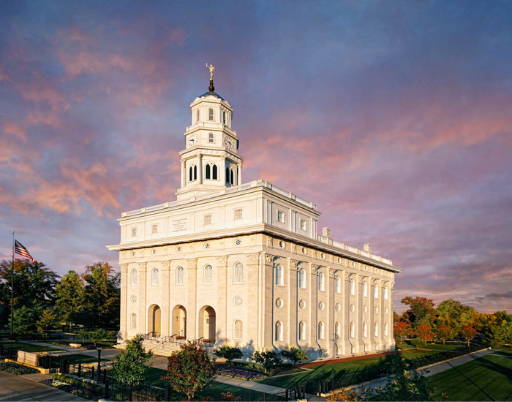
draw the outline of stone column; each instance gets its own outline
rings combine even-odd
[[[297,317],[298,315],[298,298],[297,265],[298,261],[287,257],[287,263],[288,267],[287,271],[289,275],[287,283],[288,283],[288,299],[285,304],[288,320],[287,324],[288,330],[288,344],[298,346],[298,333],[297,335],[298,325]]]
[[[186,310],[186,338],[189,340],[198,338],[197,333],[197,316],[196,312],[197,308],[197,258],[187,259],[185,266],[187,282],[187,306],[185,306]]]
[[[127,329],[128,324],[127,309],[129,300],[128,299],[128,284],[129,280],[128,273],[128,264],[120,264],[121,277],[121,281],[120,298],[121,303],[120,310],[120,335],[125,342],[127,338]]]
[[[329,269],[328,282],[328,295],[327,310],[329,314],[328,316],[327,329],[327,334],[329,342],[330,356],[334,357],[336,356],[337,342],[335,331],[335,321],[336,323],[335,314],[335,303],[336,305],[335,296],[335,277],[338,275],[339,271],[335,269]]]
[[[262,315],[264,319],[262,330],[262,340],[263,338],[262,347],[264,349],[270,349],[273,347],[274,329],[274,318],[272,314],[272,310],[274,303],[272,295],[272,288],[274,279],[273,276],[273,263],[274,256],[269,254],[265,254],[263,274],[263,280],[261,286],[261,293],[263,297],[262,303],[263,311]]]
[[[138,312],[137,323],[138,333],[145,334],[149,333],[147,314],[148,306],[146,306],[147,282],[147,263],[143,262],[138,264],[138,289],[139,293],[138,298],[139,302],[138,304],[139,308]]]

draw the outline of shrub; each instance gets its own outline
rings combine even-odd
[[[147,367],[145,364],[151,356],[151,354],[144,351],[142,344],[143,338],[139,335],[132,340],[128,341],[126,350],[119,354],[116,358],[112,368],[112,373],[114,377],[119,383],[130,386],[136,386],[141,384],[144,380]]]
[[[9,372],[9,373],[18,375],[29,374],[37,373],[39,371],[38,370],[18,364],[11,362],[0,362],[0,371],[4,371]]]
[[[256,351],[253,356],[252,359],[263,366],[267,374],[271,374],[274,370],[282,364],[282,361],[278,353],[274,351],[268,351],[260,352]]]
[[[283,357],[289,359],[292,363],[294,367],[296,366],[299,361],[309,360],[308,352],[304,349],[300,349],[295,347],[293,347],[289,349],[282,349],[280,352]]]
[[[231,367],[233,359],[238,359],[242,357],[243,355],[242,350],[241,352],[240,348],[235,347],[231,347],[227,345],[224,345],[215,350],[214,354],[218,357],[225,358],[228,362],[228,363]]]

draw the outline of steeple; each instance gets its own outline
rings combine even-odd
[[[214,81],[215,66],[206,64],[210,74],[209,91],[196,98],[190,105],[192,121],[185,131],[185,149],[179,153],[181,162],[181,186],[177,191],[177,199],[181,200],[197,198],[207,194],[221,191],[227,187],[241,185],[241,177],[242,159],[238,153],[238,140],[236,132],[231,127],[233,110],[229,102],[215,92]]]

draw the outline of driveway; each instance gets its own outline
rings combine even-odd
[[[42,384],[32,380],[27,379],[22,375],[15,375],[0,371],[0,400],[29,400],[52,401],[82,401],[85,400],[47,385]]]

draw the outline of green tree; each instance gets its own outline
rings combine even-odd
[[[48,330],[55,328],[57,324],[57,317],[53,310],[47,308],[43,310],[36,324],[37,332],[41,334],[46,335]]]
[[[441,340],[444,345],[448,339],[453,339],[456,335],[456,331],[451,327],[442,323],[435,330],[435,335],[437,339]]]
[[[148,369],[146,365],[147,362],[151,356],[151,353],[146,353],[142,345],[143,339],[141,335],[134,337],[134,339],[127,341],[126,349],[118,355],[116,357],[112,367],[112,373],[115,379],[120,383],[129,386],[135,387],[144,382],[145,374]]]
[[[231,347],[227,345],[223,345],[214,351],[214,354],[218,357],[224,358],[229,362],[227,363],[231,366],[233,360],[242,358],[243,354],[240,348],[235,347]]]
[[[196,394],[210,382],[215,373],[215,368],[213,363],[209,358],[208,354],[197,341],[193,341],[181,346],[181,350],[173,353],[168,359],[168,374],[165,378],[169,381],[171,388],[180,393],[185,394],[188,400],[192,400]]]
[[[253,355],[252,359],[257,363],[263,366],[264,369],[267,374],[271,374],[274,370],[282,364],[282,361],[278,353],[274,351],[266,351],[262,352],[256,351]]]
[[[404,311],[403,317],[410,323],[413,328],[417,328],[420,324],[425,323],[429,323],[435,312],[434,307],[434,302],[430,299],[422,297],[405,297],[400,301],[404,304],[408,305],[409,309],[405,312]]]
[[[71,270],[62,277],[56,288],[56,309],[62,321],[66,322],[68,325],[80,322],[80,315],[83,314],[85,303],[85,297],[83,280],[80,277],[76,272]]]
[[[97,326],[114,329],[119,327],[119,311],[120,303],[119,274],[115,273],[110,265],[106,263],[98,263],[87,267],[83,278],[85,283],[84,290],[84,300],[85,308],[82,324],[90,326],[92,322]]]
[[[13,315],[13,328],[15,336],[25,335],[34,332],[36,328],[36,322],[38,318],[38,312],[30,307],[24,306],[15,309]],[[11,318],[9,315],[9,319],[8,323],[10,329],[11,322]]]
[[[293,366],[296,366],[299,361],[309,360],[309,356],[306,350],[304,349],[300,349],[296,347],[293,347],[289,349],[284,349],[280,350],[281,355],[285,358],[288,359],[292,362]]]

